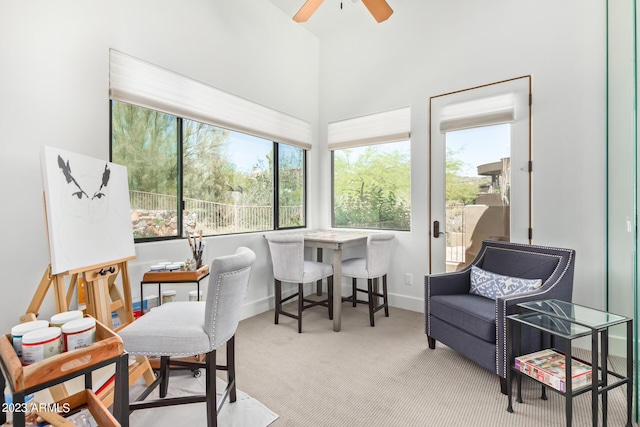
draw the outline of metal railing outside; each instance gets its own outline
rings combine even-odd
[[[188,232],[202,232],[207,235],[216,234],[230,234],[234,233],[269,230],[273,229],[273,206],[248,205],[249,206],[220,203],[190,198],[184,198],[184,222]],[[176,212],[177,200],[176,196],[166,195],[137,191],[130,191],[131,212],[150,212],[169,211]],[[303,206],[281,206],[279,210],[280,227],[295,227],[303,224]]]
[[[465,263],[465,256],[466,246],[464,206],[445,206],[446,222],[446,237],[447,241],[446,246],[446,263]]]

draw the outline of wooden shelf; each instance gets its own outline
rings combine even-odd
[[[193,282],[197,282],[209,273],[209,265],[205,265],[194,271],[161,272],[153,272],[149,271],[144,274],[142,282],[145,283],[159,283],[157,282],[168,283]]]
[[[14,397],[19,394],[28,394],[41,390],[57,386],[68,380],[84,374],[86,386],[86,376],[91,375],[92,371],[111,363],[116,363],[116,376],[125,374],[117,373],[127,369],[123,358],[128,358],[124,351],[124,346],[121,338],[114,332],[102,323],[96,321],[96,342],[89,346],[66,352],[45,359],[41,361],[27,366],[23,366],[13,347],[10,335],[0,335],[0,356],[5,374],[2,383],[6,378]],[[90,389],[86,389],[72,396],[57,397],[52,392],[57,407],[71,410],[83,407],[87,408],[99,425],[107,427],[117,427],[121,425],[116,418],[121,419],[129,413],[119,404],[118,414],[112,415],[103,404]],[[50,422],[52,426],[59,427],[73,426],[74,424],[47,408],[47,405],[35,405],[43,411],[35,411],[44,419]],[[24,418],[17,420],[14,414],[14,425],[19,426],[24,426]],[[127,383],[126,375],[123,380]],[[125,400],[129,396],[123,396]]]

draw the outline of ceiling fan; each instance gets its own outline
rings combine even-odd
[[[386,0],[361,0],[374,18],[379,23],[385,21],[393,14],[393,11]],[[294,21],[299,22],[306,22],[313,14],[324,0],[307,0],[293,18]],[[355,2],[358,0],[352,0]]]

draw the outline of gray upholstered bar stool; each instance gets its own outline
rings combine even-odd
[[[139,318],[119,332],[126,351],[133,355],[154,356],[162,358],[158,377],[135,401],[129,404],[130,411],[157,407],[191,403],[206,402],[207,418],[207,427],[217,426],[217,414],[227,398],[232,402],[236,401],[235,367],[234,358],[234,338],[247,288],[251,267],[255,259],[254,251],[241,246],[235,254],[216,258],[212,264],[206,301],[192,302],[181,301],[167,303],[153,309]],[[170,366],[182,366],[192,369],[206,368],[206,395],[184,396],[167,398]],[[226,370],[228,383],[220,402],[216,405],[216,369]],[[216,365],[216,350],[226,343],[226,366]],[[204,355],[205,362],[177,360],[170,360],[171,357],[197,356]],[[160,399],[144,400],[160,384]]]
[[[351,297],[345,297],[342,301],[351,301],[354,308],[359,303],[368,304],[369,308],[370,326],[375,327],[374,317],[374,313],[384,308],[385,313],[385,317],[389,317],[388,299],[387,290],[387,274],[391,257],[393,240],[396,237],[390,233],[379,233],[369,235],[367,239],[367,252],[365,258],[353,258],[342,261],[342,276],[352,278],[352,293]],[[366,279],[368,285],[366,290],[357,288],[357,279]],[[366,293],[368,297],[366,301],[357,299],[357,292],[361,292]],[[379,278],[382,278],[383,286],[383,292],[379,294],[378,284]],[[383,303],[380,305],[376,305],[379,297],[383,297]]]
[[[304,240],[302,235],[284,234],[270,234],[265,236],[268,242],[273,266],[275,293],[275,324],[279,324],[279,315],[281,314],[298,320],[298,332],[302,333],[302,312],[309,308],[320,305],[328,308],[329,318],[333,319],[333,306],[332,302],[333,292],[333,265],[327,263],[304,260]],[[316,282],[325,278],[328,282],[328,299],[318,300],[304,299],[303,288],[304,283]],[[283,299],[281,282],[298,283],[298,292]],[[298,296],[297,315],[282,310],[282,303]]]

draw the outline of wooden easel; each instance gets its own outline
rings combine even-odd
[[[105,326],[113,330],[112,312],[116,312],[120,322],[120,329],[134,321],[131,293],[131,289],[127,261],[135,258],[133,249],[122,254],[124,258],[90,266],[85,266],[61,273],[53,274],[51,263],[46,269],[25,315],[20,318],[22,322],[36,319],[43,302],[51,287],[53,287],[55,308],[58,313],[68,311],[74,293],[78,286],[78,278],[82,275],[85,285],[86,305],[84,312],[92,316]],[[156,380],[147,357],[137,357],[135,363],[129,365],[129,382],[130,386],[142,376],[148,386]],[[71,174],[68,157],[65,165],[59,153],[57,159],[57,169],[54,165],[55,174],[63,172],[67,183],[73,182],[80,191],[78,198],[83,194],[88,197]],[[103,391],[99,396],[105,406],[111,406],[114,399],[113,381],[108,381],[109,386],[103,386]],[[63,384],[49,389],[55,402],[69,396]],[[51,239],[49,219],[47,212],[47,191],[43,191],[43,197],[47,238]],[[105,166],[99,191],[105,187],[109,181],[111,170]],[[100,240],[92,240],[87,246],[86,250],[99,249]],[[49,154],[55,159],[55,150],[50,151],[45,147],[43,159]],[[121,278],[122,294],[116,284],[117,275]],[[131,221],[128,217],[130,209],[126,209],[126,214],[122,220]],[[68,289],[66,289],[65,280],[70,277]],[[42,176],[49,177],[45,167]],[[50,258],[53,250],[49,240]],[[115,191],[126,189],[116,186]],[[131,248],[133,248],[133,239],[131,239]],[[80,162],[87,162],[83,158]]]
[[[127,261],[133,257],[112,262],[96,265],[59,274],[52,274],[50,264],[46,269],[35,294],[26,312],[19,321],[24,322],[36,319],[43,302],[51,287],[53,288],[55,307],[57,313],[68,311],[73,294],[78,285],[78,276],[82,275],[85,283],[86,301],[85,313],[90,315],[109,328],[113,329],[112,312],[116,312],[120,322],[119,330],[134,321],[129,274]],[[147,357],[137,357],[135,362],[129,366],[129,384],[131,385],[142,376],[148,386],[156,379]],[[50,388],[51,394],[56,402],[68,396],[67,388],[62,385]],[[100,397],[105,406],[110,406],[113,402],[113,386],[107,387]],[[122,295],[116,284],[118,273],[121,277],[122,287]],[[64,279],[70,275],[69,285],[67,290]]]

